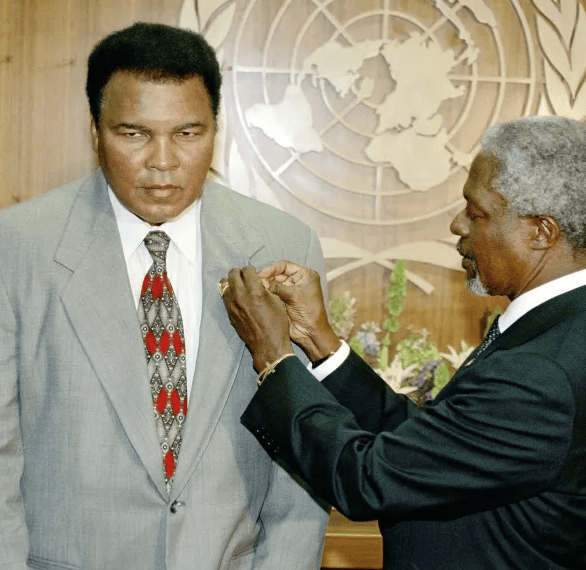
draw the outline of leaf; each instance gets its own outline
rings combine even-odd
[[[396,284],[398,285],[405,284],[407,280],[406,276],[406,272],[405,263],[403,259],[397,260],[391,276],[390,280],[392,284]]]
[[[364,359],[365,353],[364,348],[360,342],[356,337],[352,337],[348,342],[348,344],[353,351],[359,356]]]
[[[179,19],[179,25],[183,28],[198,32],[200,31],[200,27],[196,11],[195,4],[196,0],[185,0],[181,8]]]
[[[548,98],[551,105],[556,115],[565,117],[574,118],[573,109],[569,99],[567,88],[557,73],[551,65],[548,60],[544,60],[545,81]]]
[[[576,5],[575,0],[561,0],[559,10],[552,0],[533,0],[534,5],[541,13],[554,27],[559,33],[566,46],[569,46],[574,26]]]
[[[546,57],[553,66],[560,74],[564,78],[569,78],[571,74],[571,68],[566,49],[562,43],[557,33],[555,33],[551,25],[542,18],[538,18],[537,23],[538,33],[542,49]]]
[[[579,89],[583,82],[586,63],[586,12],[580,3],[578,3],[578,15],[570,55],[570,64],[572,69],[572,73],[571,77],[568,81],[572,92],[572,96],[576,96]]]
[[[535,7],[549,20],[553,23],[557,25],[561,18],[560,12],[555,5],[551,0],[533,0]]]
[[[221,8],[224,9],[226,4],[233,0],[190,0],[197,4],[197,12],[199,17],[201,29],[205,29],[208,25],[214,14],[220,10]]]
[[[432,390],[432,396],[435,398],[441,389],[449,382],[450,378],[449,372],[446,364],[442,362],[438,367],[436,373],[434,380],[434,387]]]
[[[383,329],[391,333],[396,333],[399,329],[399,321],[395,318],[392,315],[384,320],[383,325],[382,324]]]
[[[379,368],[384,372],[388,367],[388,347],[384,345],[381,349],[379,357]]]
[[[205,38],[216,51],[221,45],[227,36],[234,18],[236,7],[235,2],[226,7],[219,15],[208,22],[204,34]]]
[[[561,35],[568,46],[572,36],[576,34],[574,32],[577,18],[577,7],[581,8],[579,0],[560,0],[560,22],[558,26]]]
[[[572,117],[578,121],[583,122],[586,118],[586,87],[584,83],[583,83],[576,96],[572,110]]]
[[[391,297],[387,305],[387,310],[390,315],[397,317],[401,314],[404,308],[404,303],[402,297]]]
[[[396,297],[401,298],[406,296],[406,285],[401,283],[394,283],[389,286],[386,291],[387,296],[390,298]]]

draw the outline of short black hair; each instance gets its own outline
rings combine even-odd
[[[162,24],[138,22],[131,26],[108,35],[95,46],[88,58],[88,69],[86,83],[86,91],[91,113],[96,125],[99,126],[102,99],[105,88],[113,74],[118,71],[126,71],[142,79],[159,83],[172,82],[182,82],[196,76],[201,77],[209,95],[214,119],[216,121],[220,103],[220,91],[222,78],[218,61],[214,50],[199,33]]]

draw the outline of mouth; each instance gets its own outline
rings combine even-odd
[[[166,198],[172,195],[178,191],[180,187],[170,184],[153,184],[149,185],[144,185],[143,188],[148,194],[155,198]]]
[[[474,271],[475,259],[473,254],[466,254],[463,249],[461,242],[458,242],[456,247],[457,251],[462,257],[461,266],[468,271]]]
[[[476,272],[475,271],[474,266],[474,263],[472,259],[468,257],[463,257],[461,263],[462,268],[466,270],[467,274]]]
[[[148,185],[142,186],[146,189],[150,190],[167,189],[177,189],[178,187],[172,184],[150,184],[152,185]]]

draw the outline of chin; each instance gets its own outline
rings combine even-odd
[[[151,225],[156,226],[161,225],[178,217],[186,208],[182,209],[184,210],[179,209],[175,210],[164,211],[158,210],[155,212],[145,212],[137,214],[143,220]]]
[[[467,287],[470,292],[476,295],[481,296],[487,296],[490,294],[486,287],[482,284],[477,274],[475,276],[467,280]]]

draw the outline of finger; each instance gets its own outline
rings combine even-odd
[[[241,275],[243,283],[249,292],[253,293],[258,293],[264,291],[265,287],[261,279],[258,275],[258,272],[256,268],[252,266],[247,266],[241,269]]]
[[[268,266],[259,272],[259,277],[269,279],[273,279],[278,276],[282,276],[287,277],[304,268],[303,267],[292,262],[286,260],[282,260]]]
[[[277,281],[271,281],[270,283],[269,292],[277,296],[286,304],[292,301],[296,290],[293,286],[276,282]]]
[[[270,293],[277,294],[277,287],[278,283],[273,280],[263,278],[261,281],[266,290],[270,292]]]
[[[240,270],[239,268],[233,268],[229,271],[228,276],[228,282],[232,287],[236,285],[241,283],[241,279]]]

